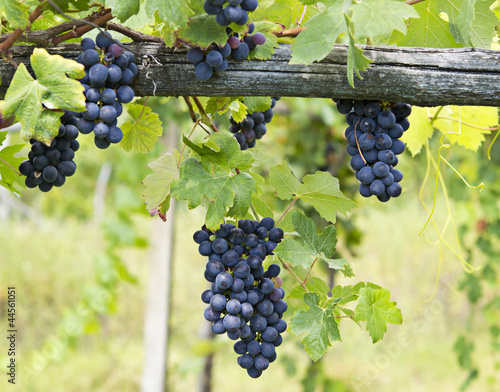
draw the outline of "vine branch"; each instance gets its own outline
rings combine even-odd
[[[14,43],[22,34],[25,30],[30,28],[31,24],[42,15],[45,5],[43,4],[36,7],[34,11],[30,14],[28,18],[29,22],[25,29],[18,28],[0,45],[0,53],[7,55],[10,49]]]
[[[300,283],[302,285],[303,280],[296,274],[288,263],[283,260],[278,256],[277,257],[283,266],[283,268],[292,274]],[[310,292],[304,284],[303,286],[306,291],[306,292]]]
[[[299,199],[298,195],[291,203],[287,208],[282,215],[278,220],[275,225],[277,226],[279,223],[290,210],[297,201]]]

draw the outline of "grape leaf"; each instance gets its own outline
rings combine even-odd
[[[292,173],[291,168],[287,162],[282,163],[270,169],[269,180],[270,184],[277,190],[276,194],[280,199],[285,200],[291,199],[294,196],[303,200],[311,204],[319,213],[322,217],[331,222],[335,222],[336,218],[335,211],[345,214],[357,205],[345,196],[340,190],[338,178],[333,177],[329,172],[317,172],[313,175],[306,175],[303,179],[303,185]]]
[[[244,103],[247,107],[247,112],[250,113],[259,112],[263,112],[271,107],[272,102],[270,97],[245,97],[244,99]]]
[[[304,295],[304,301],[308,307],[308,311],[300,310],[295,312],[290,321],[289,328],[290,333],[297,336],[305,332],[307,336],[301,341],[312,360],[316,361],[321,358],[334,341],[341,341],[340,332],[335,317],[334,310],[336,306],[336,302],[330,302],[322,306],[320,302],[320,296],[315,293],[308,293]]]
[[[390,302],[390,291],[386,289],[381,289],[375,290],[369,287],[361,289],[357,305],[355,311],[355,320],[360,321],[367,321],[366,328],[374,343],[382,339],[387,329],[387,323],[396,324],[402,324],[402,319],[401,310],[396,307],[396,302]]]
[[[38,125],[45,107],[49,109],[64,109],[79,112],[85,111],[85,98],[83,94],[84,88],[78,81],[70,78],[80,78],[84,76],[84,66],[72,60],[65,59],[58,55],[49,55],[44,49],[36,48],[30,58],[32,68],[38,80],[33,79],[22,62],[15,73],[5,97],[3,108],[5,116],[15,115],[16,120],[22,124],[22,136],[26,141],[33,137],[49,145],[54,136],[58,133],[59,125],[53,116],[53,121],[46,124],[51,126],[43,129]],[[59,111],[59,117],[63,114]]]
[[[132,16],[138,14],[140,7],[140,0],[106,0],[106,6],[111,8],[114,16],[116,16],[122,23],[128,19]]]
[[[296,27],[295,25],[302,16],[303,12],[303,4],[297,0],[260,0],[258,9],[252,13],[252,20],[257,21],[265,20],[282,24],[286,28]],[[307,7],[306,13],[302,19],[304,23],[315,15],[319,13],[318,8],[320,7]]]
[[[350,85],[354,88],[354,77],[353,75],[355,71],[359,79],[363,79],[361,76],[359,71],[365,71],[373,61],[369,59],[363,55],[363,51],[355,45],[354,30],[354,24],[346,13],[344,16],[346,23],[349,27],[348,29],[349,43],[347,65],[347,77]]]
[[[409,129],[405,131],[401,139],[414,157],[416,156],[429,138],[432,137],[434,130],[433,126],[429,117],[429,109],[415,106],[412,107],[412,112],[408,119],[409,119],[411,125]]]
[[[127,108],[127,112],[134,122],[128,121],[122,124],[121,128],[123,132],[123,139],[120,144],[124,150],[128,152],[133,149],[139,152],[144,153],[150,152],[154,147],[158,138],[162,135],[163,130],[162,123],[157,113],[151,112],[151,108],[141,104],[129,104]]]
[[[292,288],[288,297],[291,298],[302,300],[307,292],[315,293],[320,297],[320,302],[325,302],[329,297],[328,293],[330,292],[330,288],[322,279],[315,277],[309,277],[304,288],[301,284],[300,284]]]
[[[328,225],[320,235],[316,234],[316,226],[313,220],[296,211],[291,212],[293,226],[300,237],[300,241],[289,237],[279,244],[274,251],[275,255],[284,260],[291,263],[293,267],[299,266],[305,269],[310,268],[316,259],[320,259],[328,263],[329,267],[343,272],[345,268],[348,264],[346,260],[339,261],[332,259],[335,254],[337,240],[336,235],[336,229],[334,225]]]
[[[282,162],[284,163],[278,165],[271,168],[269,178],[270,185],[276,189],[276,195],[282,200],[289,200],[295,195],[299,194],[299,190],[301,185],[300,181],[296,178],[292,171],[290,165],[286,162]]]
[[[53,1],[61,10],[65,12],[70,8],[70,4],[72,4],[73,5],[75,9],[84,11],[89,9],[89,5],[90,1],[86,0],[53,0]],[[54,9],[55,14],[59,14],[59,11],[58,11]],[[50,8],[53,9],[53,7]]]
[[[479,47],[487,49],[491,48],[492,39],[496,35],[495,28],[498,23],[498,19],[493,11],[490,10],[491,3],[483,0],[472,0],[468,1],[458,0],[448,0],[443,6],[443,11],[448,15],[450,32],[457,42],[470,47]]]
[[[370,38],[373,40],[390,36],[393,31],[397,30],[406,35],[406,27],[404,20],[411,18],[419,18],[418,14],[412,6],[397,1],[387,0],[365,0],[358,3],[354,3],[351,7],[353,14],[352,18],[355,28],[355,36],[358,40]]]
[[[231,102],[228,107],[231,111],[231,115],[233,119],[237,122],[241,122],[246,118],[247,112],[247,106],[242,102],[238,100],[234,100],[236,101]]]
[[[474,151],[476,151],[485,139],[485,135],[492,132],[486,128],[498,127],[498,112],[497,108],[490,107],[456,106],[445,106],[439,113],[437,118],[433,123],[434,127],[440,130],[443,134],[447,132],[446,138],[453,144],[457,144]]]
[[[20,151],[25,145],[23,144],[0,147],[0,185],[1,185],[13,192],[19,193],[15,186],[16,182],[19,185],[23,184],[23,177],[18,172],[18,168],[21,162],[25,160],[25,158],[17,158],[13,156]],[[3,132],[0,132],[0,146],[2,145],[6,138],[8,133],[7,131]]]
[[[23,29],[28,25],[29,21],[28,19],[29,15],[29,7],[21,2],[20,1],[6,0],[0,0],[0,18],[8,21],[9,25],[12,29],[22,28]]]
[[[168,205],[170,200],[170,187],[173,180],[179,176],[179,170],[176,164],[179,158],[179,154],[174,148],[173,153],[166,153],[156,161],[152,162],[148,165],[155,173],[147,176],[142,183],[147,186],[143,195],[146,199],[145,201],[147,205],[146,207],[149,213],[153,216],[161,212],[165,214],[168,209]],[[162,206],[167,207],[162,209]]]
[[[223,114],[229,110],[229,106],[235,101],[239,99],[238,97],[212,97],[207,100],[205,107],[205,112],[209,114],[217,113],[219,114]]]
[[[398,31],[393,33],[389,41],[390,44],[397,44],[398,46],[415,47],[448,48],[461,47],[455,40],[449,30],[449,22],[443,19],[440,15],[443,12],[449,11],[448,0],[427,0],[427,1],[412,5],[420,16],[419,19],[411,18],[407,24],[407,31],[406,35]]]
[[[305,23],[306,29],[299,34],[291,48],[292,50],[292,57],[289,64],[310,64],[315,61],[319,61],[325,58],[332,50],[338,35],[347,32],[347,26],[343,16],[344,15],[342,2],[330,7],[324,12],[315,16]]]
[[[273,32],[282,30],[281,26],[277,24],[266,21],[261,22],[256,22],[255,25],[254,33],[260,32],[266,36],[266,42],[262,45],[258,45],[255,49],[251,50],[248,56],[248,60],[256,59],[259,60],[266,60],[271,58],[274,53],[274,49],[279,47],[277,35],[276,37]]]
[[[179,177],[172,182],[172,196],[178,199],[188,200],[190,209],[195,208],[203,203],[207,206],[206,224],[208,228],[216,229],[226,216],[240,217],[245,216],[250,206],[251,194],[257,192],[256,181],[247,173],[235,174],[235,169],[245,170],[249,168],[254,160],[252,154],[247,151],[241,151],[238,142],[230,135],[223,133],[216,133],[206,138],[202,145],[196,145],[185,138],[184,142],[199,156],[200,161],[194,158],[189,158],[182,163]]]
[[[467,339],[466,335],[460,335],[455,342],[453,349],[457,355],[458,362],[461,367],[465,369],[472,369],[472,354],[474,350],[474,342]]]
[[[188,21],[188,17],[194,14],[190,8],[191,0],[148,0],[146,3],[146,10],[151,17],[157,10],[162,20],[175,29],[186,26]]]
[[[186,27],[184,27],[178,30],[178,39],[190,46],[198,46],[202,49],[207,49],[213,42],[220,47],[226,44],[227,40],[227,35],[224,27],[218,25],[214,16],[203,14],[190,19]]]

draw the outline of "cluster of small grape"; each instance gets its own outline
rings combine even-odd
[[[247,58],[251,50],[255,49],[257,45],[263,45],[266,41],[265,34],[259,33],[252,34],[255,25],[252,22],[249,26],[249,32],[240,40],[239,35],[228,28],[227,30],[229,37],[224,47],[209,50],[205,52],[198,48],[192,48],[187,53],[187,60],[195,65],[195,75],[198,80],[207,80],[211,78],[214,72],[224,72],[228,67],[228,58],[232,57],[234,59],[240,61]]]
[[[398,163],[398,155],[403,153],[406,145],[399,139],[410,126],[408,118],[411,112],[411,105],[404,103],[387,104],[382,107],[380,103],[373,101],[355,101],[343,99],[337,102],[337,108],[339,112],[346,115],[346,120],[349,126],[345,131],[345,135],[348,141],[347,152],[352,157],[350,162],[351,166],[356,172],[356,177],[361,183],[359,189],[361,196],[368,197],[375,195],[381,202],[386,202],[392,197],[397,197],[401,194],[402,189],[399,183],[403,177],[402,172],[394,168]]]
[[[276,105],[276,101],[280,100],[280,97],[272,97],[272,103],[270,108],[263,112],[255,112],[251,114],[247,114],[246,118],[240,123],[236,122],[231,115],[230,120],[230,124],[229,131],[234,134],[234,137],[240,145],[241,150],[245,150],[256,146],[256,140],[260,140],[267,132],[266,124],[272,120],[274,114],[273,109]]]
[[[134,54],[129,51],[124,51],[112,38],[110,34],[101,32],[96,36],[96,42],[89,38],[84,38],[81,42],[82,53],[77,57],[77,61],[85,66],[85,77],[80,80],[85,89],[84,93],[86,98],[86,111],[75,116],[79,117],[77,127],[82,134],[94,133],[94,141],[96,146],[101,149],[106,149],[112,143],[119,143],[123,137],[123,133],[117,125],[117,119],[123,111],[122,104],[131,102],[134,97],[134,90],[129,85],[138,72],[137,67],[134,63]],[[96,44],[101,50],[101,56],[96,48]]]
[[[61,119],[61,124],[58,135],[53,140],[49,147],[41,142],[34,139],[30,140],[31,146],[31,150],[28,154],[28,160],[22,162],[19,167],[19,172],[26,176],[25,183],[28,188],[34,188],[38,186],[41,191],[46,192],[50,191],[54,186],[59,187],[65,183],[66,177],[72,176],[75,173],[76,165],[74,161],[75,152],[80,148],[77,139],[79,132],[75,125],[76,121],[72,112],[65,112]]]
[[[256,378],[277,358],[275,348],[282,343],[281,333],[285,332],[287,325],[282,317],[288,306],[284,300],[285,292],[281,287],[283,282],[279,275],[281,267],[272,263],[265,272],[263,262],[267,255],[272,255],[277,245],[283,238],[283,230],[274,226],[274,219],[267,217],[260,221],[240,220],[237,227],[232,224],[224,224],[214,233],[206,229],[197,231],[194,235],[195,242],[199,244],[199,251],[201,255],[210,257],[205,271],[205,278],[212,283],[211,289],[202,292],[202,302],[209,304],[204,313],[204,318],[213,323],[212,330],[215,334],[227,334],[231,340],[238,340],[234,346],[234,351],[241,355],[236,362],[246,370],[251,377]]]
[[[258,6],[258,0],[205,0],[204,7],[205,12],[210,15],[216,15],[216,20],[219,25],[223,26],[227,26],[233,23],[240,25],[245,25],[248,21],[249,17],[248,13],[256,10]],[[223,5],[229,3],[225,6]]]

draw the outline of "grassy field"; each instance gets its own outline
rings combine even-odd
[[[138,280],[137,284],[122,284],[119,289],[116,313],[100,317],[101,328],[90,332],[74,342],[65,336],[62,321],[66,312],[76,307],[85,291],[94,281],[94,260],[105,248],[99,226],[70,221],[60,222],[45,219],[39,224],[18,220],[2,222],[0,228],[1,326],[5,329],[5,286],[15,285],[18,292],[18,311],[20,384],[9,389],[2,386],[0,390],[17,390],[25,392],[138,391],[143,358],[142,333],[150,250],[127,250],[122,253],[126,264]],[[341,326],[343,342],[337,343],[321,361],[328,377],[342,382],[328,391],[457,391],[465,375],[459,368],[452,349],[456,335],[466,327],[464,295],[455,289],[462,274],[460,263],[448,251],[444,253],[438,289],[432,300],[426,302],[433,292],[439,257],[439,246],[429,244],[437,238],[429,228],[423,238],[418,236],[427,216],[417,199],[409,195],[387,204],[368,201],[352,215],[365,234],[356,256],[348,257],[357,276],[351,279],[336,277],[338,284],[351,284],[360,281],[371,281],[391,290],[392,298],[403,311],[403,325],[390,325],[384,340],[373,345],[367,333],[346,319]],[[167,381],[169,391],[196,391],[205,352],[216,350],[213,379],[214,392],[244,391],[275,392],[296,392],[303,391],[301,381],[310,362],[300,345],[300,339],[285,334],[285,342],[279,349],[277,361],[257,380],[252,380],[237,365],[231,341],[219,336],[212,342],[200,339],[207,324],[202,315],[204,305],[198,297],[207,285],[203,277],[204,262],[191,239],[191,233],[200,226],[202,215],[196,211],[189,214],[181,204],[177,212]],[[485,370],[489,365],[486,335],[480,334],[475,337],[476,349],[475,358]],[[481,380],[472,384],[471,391],[499,391],[499,385]],[[137,223],[141,232],[147,236],[152,227],[150,219],[144,216]],[[1,343],[0,362],[4,363],[6,359],[5,341]],[[286,275],[285,286],[288,292],[295,283]],[[438,219],[443,219],[444,214],[437,212]],[[0,382],[6,383],[4,374]]]

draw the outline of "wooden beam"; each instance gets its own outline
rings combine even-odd
[[[140,72],[133,86],[138,96],[278,96],[369,99],[393,101],[402,101],[421,106],[454,105],[500,106],[500,52],[473,48],[441,49],[363,46],[366,56],[373,60],[370,70],[362,73],[364,80],[355,79],[355,90],[347,83],[346,73],[347,45],[336,45],[334,49],[323,61],[309,65],[290,65],[291,52],[290,45],[280,45],[271,59],[266,61],[229,61],[228,71],[215,74],[209,81],[197,81],[194,74],[194,66],[186,60],[186,48],[175,49],[167,48],[160,44],[146,43],[139,45],[134,43],[129,46],[145,57],[136,59]],[[7,62],[0,62],[0,98],[3,98],[15,70],[14,66]],[[47,50],[52,54],[59,54],[67,58],[76,58],[80,51],[78,44],[65,44]],[[27,63],[34,46],[19,45],[12,48],[12,61]],[[145,67],[144,58],[149,58],[149,68]],[[150,56],[154,56],[158,62],[154,61]]]

